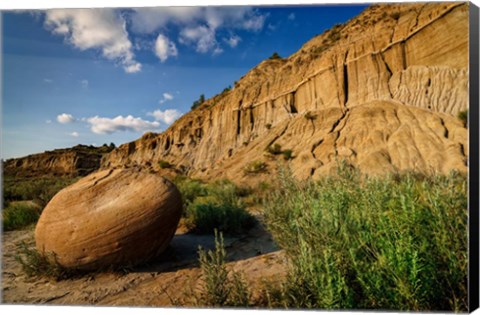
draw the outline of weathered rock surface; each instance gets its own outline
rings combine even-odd
[[[4,164],[4,171],[5,175],[14,176],[41,176],[45,175],[64,176],[83,176],[93,172],[99,169],[102,156],[112,151],[114,147],[105,145],[100,147],[82,145],[78,145],[71,148],[48,151],[43,153],[35,154],[20,158],[6,160]]]
[[[66,268],[85,269],[92,269],[116,265],[135,264],[146,260],[162,252],[167,247],[175,232],[182,212],[181,195],[173,184],[160,176],[132,169],[118,169],[95,172],[59,192],[49,203],[44,210],[36,226],[35,235],[37,250],[44,254],[53,253],[60,264]]]
[[[253,160],[263,160],[272,164],[264,155],[266,146],[278,142],[285,149],[294,150],[292,163],[296,175],[303,178],[328,173],[335,160],[346,158],[366,173],[408,170],[446,172],[455,169],[466,172],[467,148],[467,131],[456,117],[459,112],[468,108],[468,3],[375,4],[355,18],[310,40],[296,53],[285,59],[265,60],[242,77],[231,91],[222,93],[208,100],[201,106],[183,116],[162,134],[147,134],[135,141],[121,146],[102,159],[102,167],[122,165],[142,165],[155,168],[160,160],[166,160],[191,176],[209,178],[227,176],[234,180],[246,179],[242,169]],[[307,112],[316,115],[316,119],[305,119]]]

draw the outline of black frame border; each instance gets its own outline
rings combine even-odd
[[[469,230],[469,276],[468,280],[469,292],[469,312],[472,312],[479,307],[479,90],[479,8],[470,1],[469,10],[469,76],[469,121],[468,125],[469,131]]]

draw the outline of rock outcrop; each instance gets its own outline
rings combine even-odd
[[[39,252],[46,255],[54,255],[58,263],[66,268],[90,270],[115,265],[134,264],[145,261],[166,249],[176,230],[182,211],[182,202],[180,193],[172,183],[158,175],[133,169],[99,171],[89,175],[76,183],[60,191],[48,204],[42,213],[35,230],[36,247]]]
[[[456,115],[468,108],[468,3],[432,3],[410,4],[375,4],[345,24],[336,26],[306,43],[299,51],[287,58],[265,60],[255,67],[237,82],[232,90],[217,95],[182,117],[162,134],[148,133],[138,140],[121,146],[102,160],[102,167],[137,165],[158,168],[158,161],[165,160],[188,175],[206,178],[226,176],[234,180],[245,179],[244,169],[246,164],[256,159],[271,164],[270,157],[264,155],[266,147],[277,142],[285,149],[293,150],[292,165],[296,176],[303,178],[327,173],[338,159],[346,159],[366,173],[409,170],[447,172],[453,169],[467,171],[467,131]]]
[[[102,156],[112,151],[115,147],[106,145],[98,147],[82,145],[78,145],[71,148],[54,150],[15,159],[9,159],[4,162],[4,174],[11,176],[41,176],[45,175],[62,176],[84,176],[99,169]]]

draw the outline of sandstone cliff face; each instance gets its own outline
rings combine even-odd
[[[374,5],[344,25],[336,26],[306,43],[298,52],[285,59],[265,60],[242,77],[231,91],[216,96],[182,117],[162,134],[148,133],[136,141],[121,146],[102,159],[102,167],[143,165],[158,169],[158,161],[166,160],[188,175],[207,178],[226,177],[236,180],[245,179],[244,166],[254,160],[264,161],[271,169],[275,163],[271,156],[265,156],[265,148],[275,143],[293,151],[292,167],[296,176],[303,178],[327,173],[343,158],[366,173],[411,170],[448,172],[453,169],[467,171],[467,131],[455,115],[468,108],[468,3],[431,3],[416,4]]]
[[[66,149],[59,149],[52,151],[47,151],[43,153],[35,154],[20,158],[7,160],[4,164],[4,171],[6,175],[17,176],[40,176],[44,175],[67,176],[83,176],[99,169],[102,156],[113,150],[113,147],[106,146],[98,147],[79,145],[74,147]]]

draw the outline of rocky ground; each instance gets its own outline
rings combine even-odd
[[[178,306],[179,301],[186,306],[191,305],[191,288],[200,288],[201,271],[198,265],[198,246],[208,249],[214,248],[214,237],[209,235],[195,235],[186,233],[182,227],[178,229],[169,249],[160,257],[148,264],[122,272],[100,272],[60,281],[39,277],[27,277],[20,265],[15,259],[20,243],[25,242],[30,246],[34,247],[33,226],[23,230],[4,232],[2,248],[3,255],[2,268],[2,303],[15,304],[95,305],[128,306]],[[229,262],[227,267],[242,272],[254,296],[258,294],[265,280],[279,280],[286,272],[286,263],[284,253],[276,247],[269,234],[259,222],[247,235],[240,237],[224,237]]]

